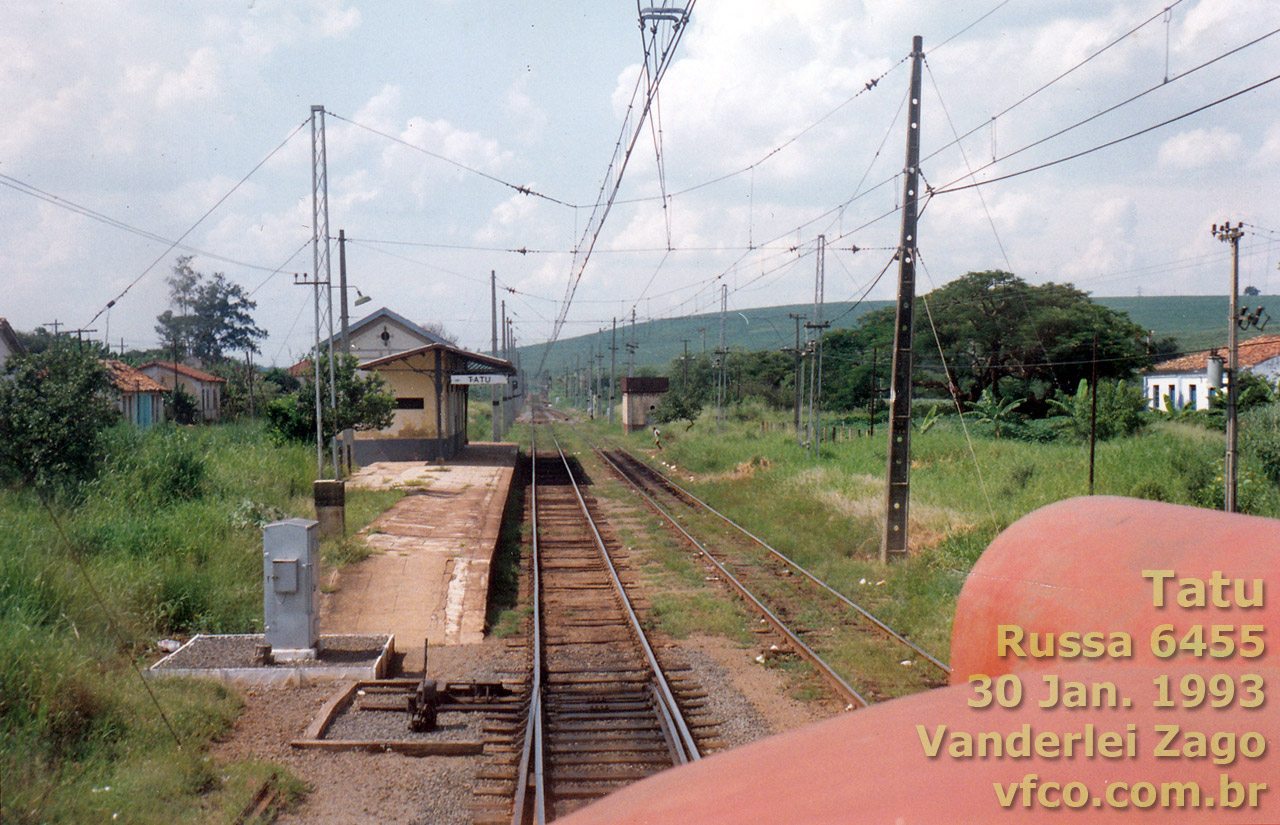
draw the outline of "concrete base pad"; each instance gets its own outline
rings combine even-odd
[[[388,673],[395,636],[384,633],[363,635],[321,635],[319,648],[314,659],[283,662],[267,665],[254,663],[254,650],[266,640],[263,634],[197,635],[176,651],[153,665],[149,670],[154,676],[206,678],[239,684],[294,686],[348,680],[366,680],[382,678]]]

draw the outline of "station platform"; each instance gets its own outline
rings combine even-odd
[[[449,462],[379,462],[363,468],[349,479],[348,486],[375,489],[403,489],[409,494],[360,532],[376,553],[362,561],[334,571],[324,578],[320,600],[320,626],[325,633],[394,633],[396,651],[405,655],[402,667],[406,673],[423,670],[423,640],[434,646],[474,644],[483,640],[490,571],[515,470],[518,448],[514,443],[471,443]]]

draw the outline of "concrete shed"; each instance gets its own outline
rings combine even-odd
[[[471,384],[506,384],[517,372],[508,361],[437,343],[361,363],[360,369],[377,373],[396,397],[395,416],[390,426],[382,430],[355,433],[352,457],[357,464],[364,465],[378,461],[421,461],[451,458],[467,443],[467,411],[468,389]]]
[[[665,377],[644,377],[625,377],[620,379],[622,395],[622,421],[625,432],[631,432],[654,425],[653,414],[662,397],[669,389],[669,379]]]

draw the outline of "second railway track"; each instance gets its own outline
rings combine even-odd
[[[586,439],[601,461],[626,483],[700,554],[752,608],[777,630],[788,646],[811,664],[833,693],[851,705],[867,705],[901,692],[911,692],[944,684],[949,673],[947,665],[763,540],[619,446],[592,443]],[[714,533],[704,525],[694,534],[686,516],[692,514],[711,515],[725,530]],[[857,658],[845,653],[835,664],[829,652],[841,638],[854,640],[859,650]],[[800,613],[818,613],[820,626],[800,620]],[[892,674],[893,686],[887,683],[889,677],[872,675],[875,669]],[[829,605],[829,609],[812,611],[814,604]],[[911,661],[911,670],[901,666]]]

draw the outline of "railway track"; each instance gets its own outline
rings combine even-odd
[[[612,791],[664,769],[698,759],[713,740],[716,721],[696,715],[703,693],[684,671],[663,662],[645,637],[640,618],[628,595],[630,572],[598,524],[589,497],[584,496],[573,465],[556,443],[554,452],[538,453],[535,440],[528,506],[532,523],[529,642],[531,657],[531,684],[524,720],[511,726],[518,759],[509,820],[514,825],[549,822]],[[475,821],[496,821],[491,812]]]
[[[880,659],[881,670],[902,674],[898,689],[921,690],[944,684],[950,667],[876,617],[872,612],[849,598],[736,522],[618,445],[600,446],[580,432],[600,459],[674,529],[689,546],[701,554],[733,590],[782,637],[797,654],[809,662],[832,691],[850,705],[865,706],[888,696],[884,684],[854,664],[836,669],[806,639],[862,635],[858,643],[862,656]],[[831,608],[820,614],[835,625],[808,629],[793,613],[802,612],[796,606],[818,601]],[[710,515],[727,530],[709,539],[692,534],[689,514]],[[892,667],[902,661],[921,664],[912,671]],[[748,557],[762,550],[766,553],[760,561]],[[840,670],[850,673],[847,680],[841,676]]]

